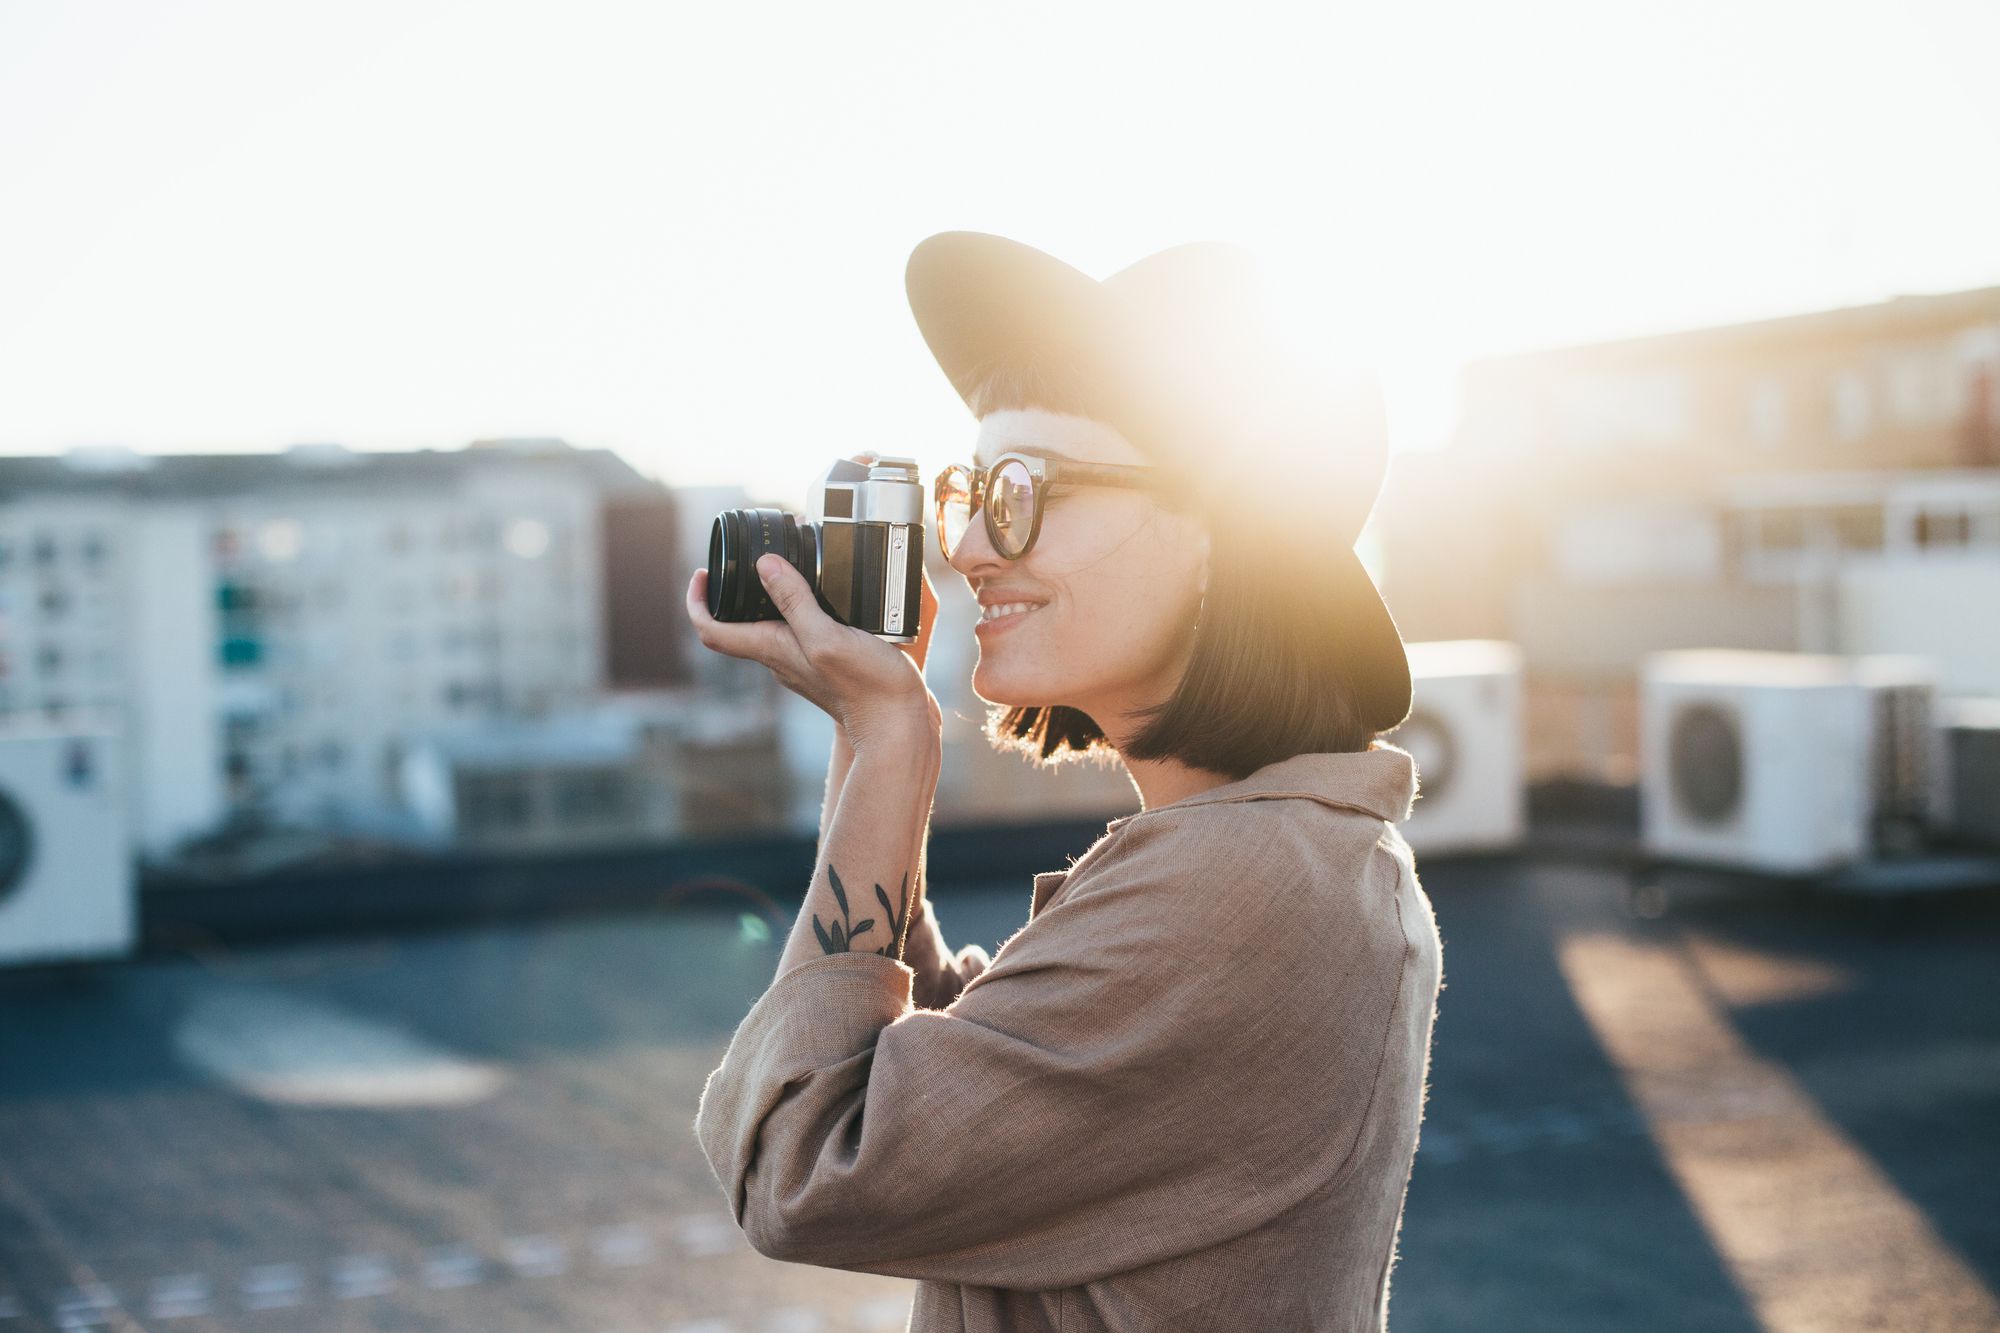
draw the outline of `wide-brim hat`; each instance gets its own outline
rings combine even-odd
[[[1270,577],[1295,586],[1309,580],[1342,628],[1342,664],[1367,724],[1377,732],[1393,730],[1410,714],[1412,688],[1406,651],[1397,625],[1354,547],[1380,493],[1389,459],[1380,393],[1371,381],[1310,368],[1278,332],[1259,266],[1252,254],[1236,246],[1202,241],[1160,251],[1100,281],[1033,247],[995,235],[953,230],[924,239],[909,257],[905,283],[916,322],[934,356],[968,407],[990,374],[1027,365],[1053,366],[1084,400],[1087,415],[1114,427],[1152,460],[1176,475],[1213,515],[1228,515],[1276,552]]]

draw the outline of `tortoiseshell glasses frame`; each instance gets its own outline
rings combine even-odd
[[[1164,471],[1152,466],[1092,463],[1044,457],[1024,451],[1011,451],[996,457],[986,469],[954,464],[940,472],[933,483],[940,553],[948,560],[969,528],[973,514],[984,513],[988,537],[996,553],[1011,562],[1025,558],[1039,537],[1048,489],[1054,486],[1098,486],[1169,491],[1172,487]]]

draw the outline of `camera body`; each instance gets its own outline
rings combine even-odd
[[[920,631],[924,538],[924,490],[914,458],[878,456],[870,462],[840,459],[814,481],[810,516],[803,520],[782,510],[768,508],[725,510],[712,523],[708,565],[707,602],[711,616],[727,622],[782,619],[756,574],[755,561],[766,553],[779,553],[804,576],[822,608],[834,619],[897,643],[915,642]]]

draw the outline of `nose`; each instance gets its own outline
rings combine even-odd
[[[948,563],[970,582],[982,575],[989,575],[1003,570],[1007,563],[994,549],[987,531],[984,513],[975,513],[965,532],[948,558]]]

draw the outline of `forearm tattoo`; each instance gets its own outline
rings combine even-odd
[[[813,927],[825,953],[862,952],[854,943],[855,938],[874,929],[878,921],[873,916],[854,923],[845,888],[836,870],[829,863],[828,872],[833,892],[842,912],[842,920],[824,926],[818,914],[813,913]],[[867,951],[886,957],[897,958],[906,912],[899,913],[882,886],[876,883],[875,892],[886,919],[889,942],[886,946]],[[908,901],[909,877],[907,871],[903,878],[901,893],[903,903]]]

